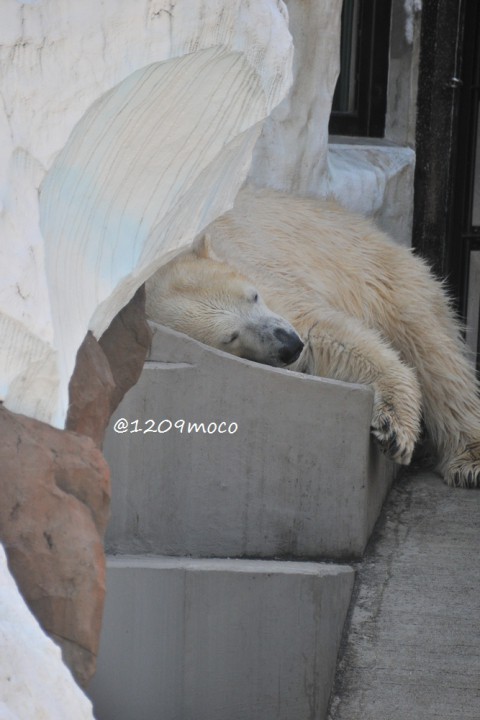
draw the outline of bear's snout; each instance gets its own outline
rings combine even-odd
[[[304,346],[304,344],[295,331],[288,332],[282,328],[277,328],[274,332],[275,337],[282,345],[278,354],[280,360],[283,364],[288,365],[294,362],[299,356]]]

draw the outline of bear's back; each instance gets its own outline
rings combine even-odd
[[[223,259],[231,263],[258,285],[267,301],[276,312],[283,312],[293,303],[333,307],[363,318],[377,312],[379,301],[395,303],[396,289],[402,272],[410,277],[414,261],[409,250],[397,245],[370,221],[347,211],[331,201],[295,197],[274,191],[247,188],[240,193],[233,209],[212,223],[208,230],[215,252]]]

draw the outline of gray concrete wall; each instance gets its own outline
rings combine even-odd
[[[322,720],[327,709],[341,635],[353,587],[353,568],[323,563],[227,558],[231,556],[310,558],[358,557],[362,553],[392,478],[393,469],[369,438],[373,393],[365,386],[335,382],[259,365],[221,353],[175,332],[155,325],[152,351],[138,384],[125,397],[110,425],[104,450],[112,469],[112,516],[107,538],[107,550],[121,555],[108,558],[106,603],[97,674],[89,690],[98,720]],[[222,423],[238,425],[236,432],[188,433],[188,422]]]
[[[326,712],[340,639],[353,585],[352,568],[309,563],[229,560],[191,560],[175,558],[123,558],[109,559],[107,579],[107,599],[97,674],[90,689],[97,720],[300,720],[323,718]]]
[[[171,330],[156,326],[150,358],[137,385],[127,394],[112,421],[103,450],[112,470],[112,514],[106,540],[108,553],[148,553],[205,557],[348,558],[361,556],[392,478],[393,468],[369,438],[373,396],[371,388],[322,379],[263,366],[216,351]],[[187,433],[187,422],[237,423],[236,433]],[[121,418],[127,421],[125,433],[113,431]],[[143,431],[160,426],[164,430],[173,422],[172,428],[164,433]],[[185,419],[183,432],[173,424]]]

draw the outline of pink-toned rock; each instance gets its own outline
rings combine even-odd
[[[117,315],[100,339],[99,343],[109,362],[115,383],[115,388],[111,397],[111,414],[115,411],[126,392],[137,382],[142,371],[151,342],[152,334],[145,317],[145,286],[143,285],[137,291],[131,300]]]
[[[77,353],[75,369],[69,384],[69,409],[66,424],[66,428],[92,438],[98,448],[102,446],[105,431],[112,413],[111,411],[112,397],[116,386],[108,359],[92,333],[88,332]]]
[[[12,413],[0,406],[0,494],[0,540],[6,548],[10,568],[28,605],[43,627],[61,645],[64,658],[80,684],[85,685],[93,673],[98,646],[105,590],[105,567],[102,538],[107,524],[110,493],[109,472],[107,464],[91,439],[70,432],[60,431],[30,418]]]
[[[138,380],[144,364],[151,340],[151,332],[145,318],[145,291],[143,285],[131,300],[115,318],[98,342],[89,331],[77,353],[75,369],[69,385],[69,411],[65,428],[91,437],[98,447],[102,446],[105,431],[111,416],[125,394]]]
[[[70,402],[66,431],[60,431],[30,418],[12,413],[0,406],[0,540],[5,546],[11,571],[32,611],[43,627],[61,646],[64,659],[81,685],[86,685],[95,670],[105,591],[105,564],[102,541],[107,522],[110,496],[109,469],[99,450],[111,415],[127,390],[138,380],[150,345],[151,333],[145,319],[145,293],[142,287],[114,320],[99,342],[89,332],[78,352],[75,370],[70,383]]]

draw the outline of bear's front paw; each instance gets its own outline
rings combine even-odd
[[[397,463],[407,465],[410,463],[415,445],[418,432],[416,428],[410,429],[400,422],[394,407],[390,404],[386,403],[380,403],[374,409],[371,428],[371,432],[380,445],[383,452],[392,460]]]
[[[466,446],[465,450],[446,463],[443,467],[443,476],[445,481],[449,486],[463,488],[480,488],[480,441]]]

